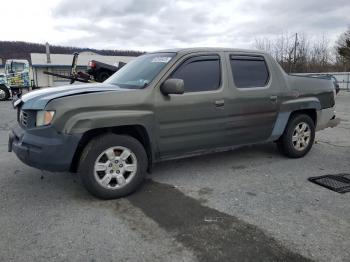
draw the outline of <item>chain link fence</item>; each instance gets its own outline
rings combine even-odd
[[[345,90],[350,91],[350,72],[330,72],[329,74],[333,75],[337,80],[339,84],[341,90]]]

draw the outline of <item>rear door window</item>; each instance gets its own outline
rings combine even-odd
[[[263,57],[257,56],[244,56],[232,55],[230,58],[231,69],[233,78],[235,85],[239,88],[244,88],[265,87],[269,80],[269,72],[265,61]]]

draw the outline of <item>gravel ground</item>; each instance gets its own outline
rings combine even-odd
[[[288,159],[281,156],[273,144],[258,145],[227,152],[162,163],[156,166],[143,187],[136,193],[127,198],[110,201],[101,201],[93,198],[84,189],[73,174],[44,172],[25,166],[11,153],[6,153],[8,128],[15,122],[15,114],[9,102],[0,102],[0,261],[213,261],[350,261],[350,194],[339,194],[308,182],[307,177],[330,174],[350,173],[350,93],[342,92],[337,99],[337,115],[343,120],[337,128],[327,129],[317,133],[316,142],[311,152],[304,159]]]

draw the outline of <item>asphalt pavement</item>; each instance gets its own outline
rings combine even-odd
[[[85,191],[77,177],[73,174],[43,172],[22,164],[13,153],[7,153],[8,130],[15,122],[16,113],[9,102],[0,102],[0,261],[291,261],[350,261],[350,193],[340,194],[311,183],[306,178],[321,175],[350,173],[350,92],[341,92],[337,99],[337,114],[341,119],[340,126],[317,132],[315,145],[309,154],[301,159],[289,159],[280,155],[273,143],[246,147],[232,151],[161,163],[156,166],[139,191],[129,197],[117,200],[103,201],[94,198]]]

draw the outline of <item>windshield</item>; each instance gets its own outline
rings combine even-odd
[[[107,83],[117,85],[122,88],[135,89],[140,89],[146,87],[157,75],[171,60],[177,53],[154,53],[150,54],[146,54],[138,57],[124,66],[104,82]]]
[[[15,72],[20,72],[24,71],[25,67],[25,65],[26,64],[22,63],[13,62],[12,65],[12,70]]]
[[[14,62],[15,61],[8,63],[8,62],[6,63],[5,68],[6,73],[10,74],[11,73],[16,73],[23,72],[27,67],[28,66],[24,63],[18,62]]]

